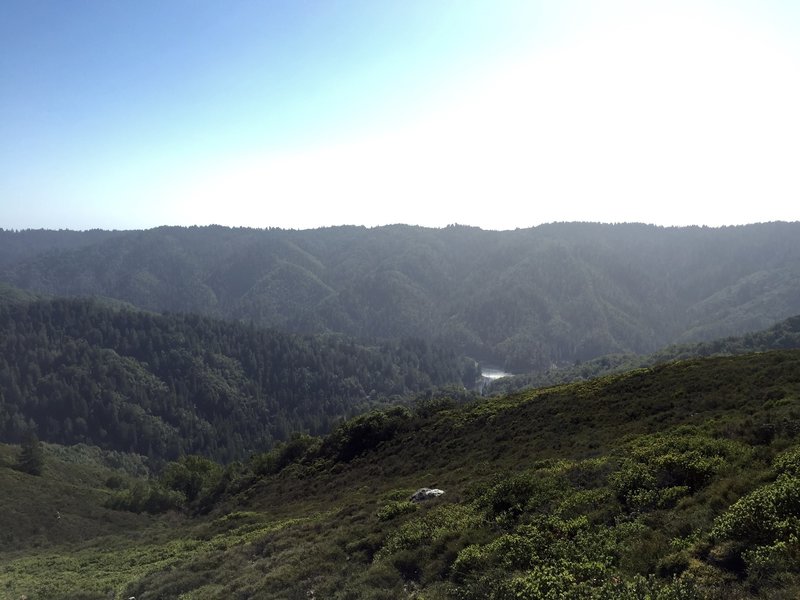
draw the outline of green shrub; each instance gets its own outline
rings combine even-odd
[[[490,564],[490,560],[489,553],[486,547],[476,544],[471,544],[460,551],[452,566],[451,575],[454,581],[462,584],[471,574],[487,570]]]
[[[449,573],[462,598],[467,599],[489,598],[502,599],[506,598],[573,597],[582,587],[592,590],[612,575],[620,541],[629,532],[623,527],[618,530],[601,526],[591,528],[586,517],[565,520],[549,515],[535,515],[530,522],[485,544],[473,544],[464,548],[458,555]]]
[[[650,468],[645,464],[626,458],[622,463],[620,469],[609,476],[609,486],[616,494],[619,501],[628,506],[640,509],[643,505],[642,491],[653,490],[656,486],[656,477]],[[649,505],[649,498],[643,506]]]
[[[169,489],[183,494],[187,502],[193,502],[202,491],[211,487],[217,482],[222,472],[222,466],[206,458],[195,455],[181,457],[178,461],[168,464],[160,478],[161,484]]]
[[[401,501],[396,501],[388,503],[379,509],[376,514],[379,520],[384,521],[391,520],[402,515],[414,512],[418,509],[418,505],[416,503],[406,500]]]
[[[289,441],[278,444],[272,451],[255,455],[251,461],[251,469],[258,475],[270,475],[278,473],[291,464],[299,462],[305,459],[316,455],[319,451],[321,442],[318,438],[304,434],[295,433]]]
[[[582,490],[578,490],[565,496],[557,507],[556,514],[561,518],[573,518],[600,509],[606,510],[610,502],[612,494],[608,488],[597,488],[599,489]]]
[[[759,488],[737,501],[713,523],[712,535],[716,542],[711,555],[724,555],[719,565],[738,572],[744,568],[751,579],[758,580],[781,571],[797,572],[800,553],[800,479],[786,475],[780,475],[776,481]]]
[[[510,525],[521,515],[526,512],[540,509],[557,498],[563,493],[554,477],[549,476],[534,472],[503,477],[480,494],[476,500],[476,505],[485,512],[488,518],[505,525]]]
[[[106,479],[105,484],[108,488],[117,490],[125,487],[126,480],[122,476],[115,474],[113,474]]]
[[[383,547],[378,554],[379,558],[385,557],[397,551],[416,548],[424,545],[431,546],[445,537],[461,534],[469,529],[479,526],[482,521],[481,516],[470,507],[454,504],[445,504],[433,508],[424,514],[402,524],[400,528],[390,535]]]
[[[177,491],[167,489],[158,484],[150,485],[143,482],[137,482],[133,488],[117,492],[105,503],[107,507],[116,510],[123,510],[136,513],[146,512],[152,514],[156,514],[179,509],[183,507],[185,502],[185,496]]]
[[[740,499],[715,521],[712,531],[714,537],[723,540],[736,540],[751,545],[768,545],[776,541],[788,539],[790,534],[797,534],[800,529],[800,478],[782,475],[776,481],[761,487]]]
[[[688,486],[693,492],[707,484],[714,475],[732,459],[744,457],[747,448],[732,441],[711,438],[705,435],[683,432],[676,432],[638,437],[632,444],[630,450],[635,459],[649,466],[654,472],[659,487]]]
[[[678,432],[641,436],[632,441],[626,448],[629,457],[623,459],[618,470],[609,476],[609,484],[621,503],[631,509],[640,510],[672,507],[680,498],[693,493],[707,485],[724,467],[748,455],[744,446],[728,440],[719,440],[695,433],[689,428],[680,428]]]
[[[479,576],[485,572],[497,569],[507,572],[529,569],[535,564],[541,560],[542,540],[530,535],[530,530],[527,535],[517,533],[500,535],[488,544],[482,546],[473,544],[463,549],[458,555],[452,566],[451,575],[454,581],[463,582],[474,576]]]
[[[379,444],[392,438],[400,428],[411,420],[411,413],[406,407],[396,406],[383,411],[373,411],[346,421],[339,425],[326,439],[322,448],[324,454],[338,460],[346,462],[374,448]]]
[[[800,477],[800,446],[796,446],[786,450],[777,456],[773,462],[773,466],[777,471],[779,473],[790,475],[794,477]]]
[[[620,600],[707,600],[709,595],[698,587],[693,578],[685,575],[666,582],[660,581],[652,575],[645,577],[638,575],[628,579],[614,577],[606,581],[590,595],[585,597],[601,600],[609,599]]]
[[[515,576],[501,585],[494,595],[494,600],[516,600],[526,598],[535,599],[565,599],[575,597],[577,581],[573,573],[563,567],[551,565],[536,565],[530,572]]]
[[[798,570],[798,559],[800,559],[800,546],[796,535],[790,535],[788,541],[778,541],[771,545],[759,546],[742,552],[742,557],[747,567],[748,575],[751,579],[762,580],[769,578],[777,573]]]

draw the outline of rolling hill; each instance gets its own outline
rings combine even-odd
[[[208,479],[183,511],[128,524],[134,529],[123,534],[110,528],[94,539],[42,544],[23,553],[0,553],[0,588],[8,597],[56,600],[68,598],[198,598],[471,599],[547,598],[698,599],[794,598],[800,590],[798,519],[800,512],[800,350],[681,361],[569,385],[543,389],[457,406],[443,398],[422,404],[413,411],[397,408],[353,418],[324,439],[298,439],[244,465],[232,465]],[[445,494],[424,503],[409,502],[410,493],[423,486],[442,488]],[[77,509],[103,519],[98,498]],[[183,489],[169,469],[157,485]],[[48,484],[47,478],[26,477],[30,492]],[[33,511],[18,498],[17,512]]]

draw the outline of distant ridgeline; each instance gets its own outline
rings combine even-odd
[[[439,341],[460,353],[514,372],[540,371],[613,353],[649,353],[668,344],[707,340],[765,328],[779,320],[800,313],[800,223],[774,223],[714,229],[572,223],[501,232],[457,226],[433,229],[397,225],[377,228],[341,227],[302,231],[235,229],[221,227],[163,228],[128,232],[0,231],[0,279],[21,289],[61,296],[100,296],[124,301],[146,310],[188,312],[246,321],[297,333],[335,332],[364,339],[422,338]]]
[[[173,458],[182,453],[199,453],[227,461],[267,447],[295,431],[327,432],[334,421],[385,402],[388,397],[448,385],[462,385],[462,374],[474,378],[474,363],[461,361],[453,352],[421,340],[404,340],[368,347],[339,336],[300,336],[198,316],[159,315],[111,307],[91,300],[11,301],[0,301],[0,441],[18,442],[26,431],[33,428],[44,441],[66,444],[84,442],[115,450],[130,451],[162,458]]]

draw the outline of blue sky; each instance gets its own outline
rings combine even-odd
[[[800,115],[800,13],[794,2],[675,2],[562,0],[290,1],[72,1],[6,0],[0,4],[0,228],[141,228],[167,224],[220,224],[303,228],[342,224],[377,225],[398,222],[437,226],[455,222],[505,230],[559,220],[625,221],[714,225],[800,219]]]

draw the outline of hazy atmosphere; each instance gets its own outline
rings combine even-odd
[[[211,224],[308,228],[328,225],[405,223],[432,226],[460,223],[494,229],[511,229],[555,221],[643,222],[665,225],[717,225],[800,219],[800,145],[800,7],[789,1],[596,2],[582,1],[363,2],[53,1],[6,0],[0,8],[0,226],[7,228],[146,228],[161,225]]]

